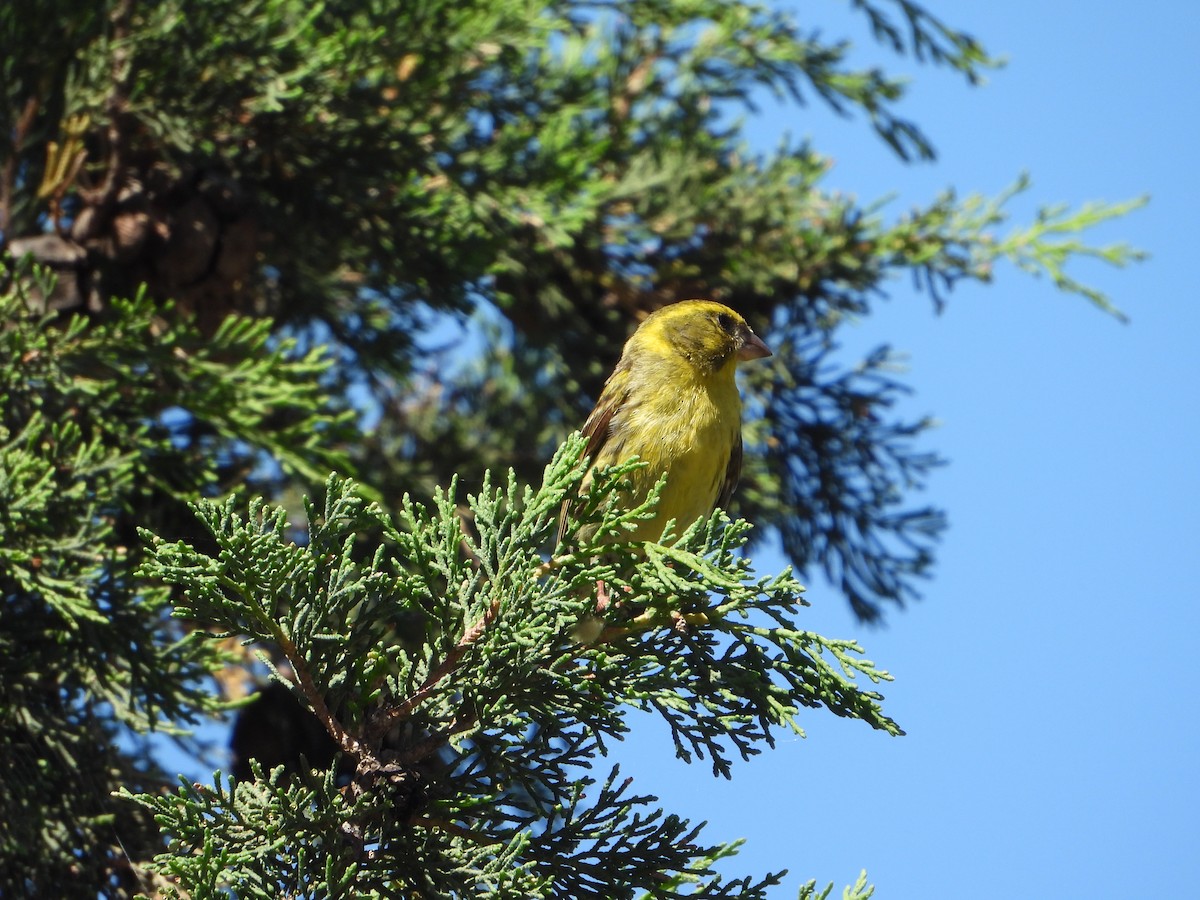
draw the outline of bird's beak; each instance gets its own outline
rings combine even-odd
[[[744,361],[773,356],[772,352],[762,340],[747,327],[742,335],[741,345],[737,352],[737,359]]]

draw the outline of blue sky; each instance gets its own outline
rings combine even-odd
[[[805,879],[849,884],[865,866],[880,898],[1180,896],[1200,884],[1196,806],[1200,800],[1200,739],[1193,658],[1200,625],[1195,549],[1200,492],[1200,325],[1194,243],[1200,218],[1200,178],[1197,173],[1200,19],[1191,3],[1015,2],[1000,4],[931,2],[932,8],[1010,61],[981,88],[872,48],[843,3],[805,4],[825,38],[854,38],[862,58],[914,77],[903,111],[926,129],[940,153],[937,163],[909,166],[896,161],[862,121],[845,122],[819,109],[769,110],[747,124],[752,145],[770,150],[784,132],[809,139],[836,164],[825,185],[868,200],[895,193],[892,214],[927,201],[945,187],[994,195],[1028,169],[1035,187],[1014,206],[1014,223],[1026,222],[1040,204],[1152,196],[1151,205],[1097,231],[1095,241],[1127,240],[1153,256],[1128,270],[1081,264],[1070,272],[1107,292],[1132,320],[1127,325],[1010,267],[999,267],[995,285],[960,287],[940,317],[906,280],[896,280],[890,301],[845,335],[846,359],[885,341],[909,354],[909,382],[917,389],[904,410],[941,421],[926,443],[951,460],[933,479],[926,496],[949,512],[951,526],[923,600],[878,629],[859,626],[828,587],[813,582],[803,624],[826,635],[859,638],[871,658],[895,675],[884,706],[909,734],[895,739],[815,711],[801,719],[808,733],[735,768],[733,782],[715,781],[705,764],[668,763],[670,738],[646,716],[616,755],[639,791],[657,793],[667,809],[708,823],[708,839],[748,839],[728,872],[792,871],[777,896],[790,898]],[[779,569],[784,561],[768,553],[754,560],[761,572]]]

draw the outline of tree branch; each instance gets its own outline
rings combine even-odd
[[[373,739],[384,733],[396,722],[411,714],[423,700],[431,694],[437,684],[453,672],[465,653],[483,635],[499,613],[500,598],[495,598],[478,622],[466,630],[456,645],[439,665],[432,671],[418,690],[403,700],[399,705],[382,711],[370,730]]]
[[[0,177],[0,251],[7,245],[10,237],[12,196],[16,181],[19,155],[40,105],[38,96],[31,96],[27,100],[24,108],[15,125],[10,146],[10,153],[5,161],[3,171]]]
[[[106,211],[114,204],[126,177],[128,133],[124,118],[127,111],[132,71],[129,50],[133,0],[119,0],[110,17],[113,24],[112,52],[110,72],[112,82],[104,106],[107,119],[106,136],[108,147],[108,160],[103,180],[95,189],[80,189],[80,197],[89,205]],[[99,218],[93,220],[93,230],[99,227]]]
[[[364,746],[346,730],[333,714],[325,702],[324,697],[313,681],[301,653],[288,636],[277,630],[275,637],[281,649],[295,672],[301,690],[311,706],[314,713],[343,751],[360,759],[365,753]]]

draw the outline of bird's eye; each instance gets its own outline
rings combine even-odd
[[[732,333],[734,329],[734,320],[728,313],[719,313],[717,316],[717,322],[722,329],[727,332]]]

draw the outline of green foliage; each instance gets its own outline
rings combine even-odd
[[[932,140],[899,112],[906,84],[882,68],[853,66],[849,44],[753,2],[630,0],[626,3],[330,0],[13,1],[0,4],[0,252],[0,462],[0,761],[13,776],[0,803],[0,894],[115,896],[168,889],[137,866],[161,848],[147,812],[156,813],[185,854],[160,858],[210,894],[228,877],[245,893],[347,894],[403,883],[410,892],[613,895],[595,859],[621,859],[619,893],[760,895],[769,882],[722,880],[709,869],[737,845],[710,842],[619,780],[586,771],[637,708],[664,718],[679,757],[707,760],[721,776],[813,706],[897,730],[849,675],[883,678],[854,646],[798,629],[799,586],[791,576],[753,577],[743,517],[777,531],[801,575],[823,570],[865,621],[916,595],[945,518],[913,498],[940,459],[921,445],[929,420],[904,421],[892,406],[907,391],[883,346],[854,366],[835,356],[840,328],[866,314],[896,275],[911,275],[939,307],[958,284],[990,281],[1002,260],[1116,312],[1073,268],[1080,258],[1121,266],[1141,256],[1123,244],[1095,247],[1084,233],[1142,202],[1045,207],[1031,223],[1008,224],[1008,205],[1027,180],[994,198],[946,193],[899,217],[828,184],[828,160],[807,144],[751,153],[736,120],[765,92],[798,106],[815,101],[862,120],[903,159],[932,159]],[[535,550],[578,470],[553,451],[582,420],[635,320],[665,301],[710,295],[743,311],[777,354],[747,374],[746,468],[733,514],[646,549],[582,547],[543,563]],[[297,677],[295,691],[341,746],[350,774],[268,773],[164,795],[146,734],[178,731],[221,706],[205,676],[253,665],[206,630],[244,637]],[[883,47],[977,82],[997,63],[980,43],[909,0],[852,0]],[[233,495],[297,500],[333,471],[358,475],[358,490],[337,479],[309,508],[309,535],[299,535],[276,506],[224,504]],[[475,489],[466,519],[437,484]],[[146,569],[138,527],[156,534],[158,556]],[[621,531],[615,511],[595,505],[601,534]],[[597,620],[597,577],[619,602]],[[485,471],[516,471],[496,490]],[[144,804],[113,803],[118,786]],[[864,878],[844,896],[869,896]]]
[[[154,553],[142,573],[180,588],[176,616],[210,622],[220,633],[281,648],[302,701],[326,724],[354,765],[351,784],[339,790],[332,771],[287,781],[280,769],[241,785],[185,786],[173,796],[141,796],[173,843],[157,864],[199,897],[230,883],[245,897],[297,892],[353,896],[460,896],[483,884],[496,896],[758,896],[779,879],[725,881],[709,867],[732,847],[699,843],[700,829],[657,809],[652,797],[633,796],[615,769],[602,781],[588,774],[607,741],[625,734],[630,710],[652,711],[668,722],[678,757],[710,759],[714,774],[729,776],[731,752],[746,758],[773,742],[777,728],[801,734],[798,717],[803,707],[822,708],[897,735],[901,731],[881,710],[878,695],[853,679],[890,680],[850,641],[826,639],[796,625],[803,589],[789,573],[756,578],[742,552],[749,526],[720,514],[658,544],[612,544],[634,521],[651,515],[656,496],[632,511],[606,503],[636,462],[609,470],[589,488],[579,524],[596,524],[596,542],[545,560],[539,551],[555,532],[559,507],[584,476],[578,435],[561,447],[538,489],[520,486],[515,476],[468,499],[473,530],[467,534],[452,490],[436,494],[432,510],[405,497],[396,523],[345,479],[330,479],[322,508],[309,504],[307,540],[292,541],[286,512],[255,500],[244,517],[235,502],[198,504],[197,512],[214,540],[211,551],[153,538]],[[597,617],[597,582],[616,598],[588,644],[577,638],[579,623]],[[380,544],[363,546],[365,534],[383,534]]]
[[[219,705],[205,679],[224,661],[215,644],[197,640],[192,625],[171,618],[171,593],[135,575],[142,556],[134,522],[145,522],[173,536],[195,531],[186,503],[229,483],[266,450],[292,471],[327,470],[337,459],[315,446],[317,436],[334,432],[340,417],[320,412],[320,393],[313,381],[324,365],[317,357],[291,359],[286,344],[271,350],[267,323],[232,320],[210,339],[181,319],[165,320],[149,298],[113,303],[105,322],[36,320],[26,312],[30,290],[50,291],[47,274],[17,268],[0,301],[0,446],[0,676],[7,688],[0,709],[0,757],[10,775],[0,806],[0,854],[6,879],[22,874],[17,884],[0,880],[0,892],[72,895],[84,885],[94,893],[119,854],[118,841],[135,858],[148,858],[159,840],[151,823],[108,797],[119,785],[148,788],[167,779],[133,737],[158,729],[173,733]]]
[[[860,874],[854,885],[844,888],[842,895],[843,900],[868,900],[874,895],[874,885],[867,885],[867,874],[864,869]],[[828,900],[833,888],[832,883],[818,893],[815,881],[810,881],[801,886],[799,894],[799,900]]]
[[[860,365],[831,362],[839,328],[864,314],[895,275],[912,274],[938,305],[962,281],[988,282],[1004,259],[1112,311],[1110,300],[1068,270],[1081,257],[1123,266],[1140,255],[1124,245],[1094,248],[1083,234],[1137,202],[1048,209],[1033,222],[1000,234],[1013,191],[994,198],[941,196],[921,210],[894,217],[827,184],[828,160],[804,144],[757,155],[743,146],[736,116],[765,92],[798,105],[816,101],[865,120],[902,159],[932,158],[930,138],[898,112],[906,82],[880,68],[853,65],[849,45],[767,7],[747,2],[632,0],[616,9],[580,0],[528,4],[443,0],[401,5],[361,0],[219,0],[90,6],[61,0],[28,16],[17,2],[0,10],[0,134],[0,227],[11,242],[55,218],[88,254],[87,271],[101,304],[144,288],[160,302],[172,298],[213,329],[229,310],[263,315],[303,340],[337,348],[336,382],[386,413],[373,435],[343,448],[385,496],[428,492],[458,475],[475,487],[486,468],[513,466],[528,481],[587,411],[636,317],[672,299],[708,295],[732,304],[789,354],[752,386],[764,416],[735,513],[780,530],[786,551],[804,574],[823,568],[865,620],[909,599],[932,563],[944,516],[913,502],[935,458],[919,445],[929,422],[903,420],[888,409],[907,386],[880,364],[883,347]],[[997,63],[979,42],[910,0],[854,0],[882,46],[978,82]],[[428,352],[445,333],[446,312],[508,326],[464,347],[481,365],[462,366],[461,354]],[[62,39],[49,40],[40,22],[50,15],[64,24]]]

